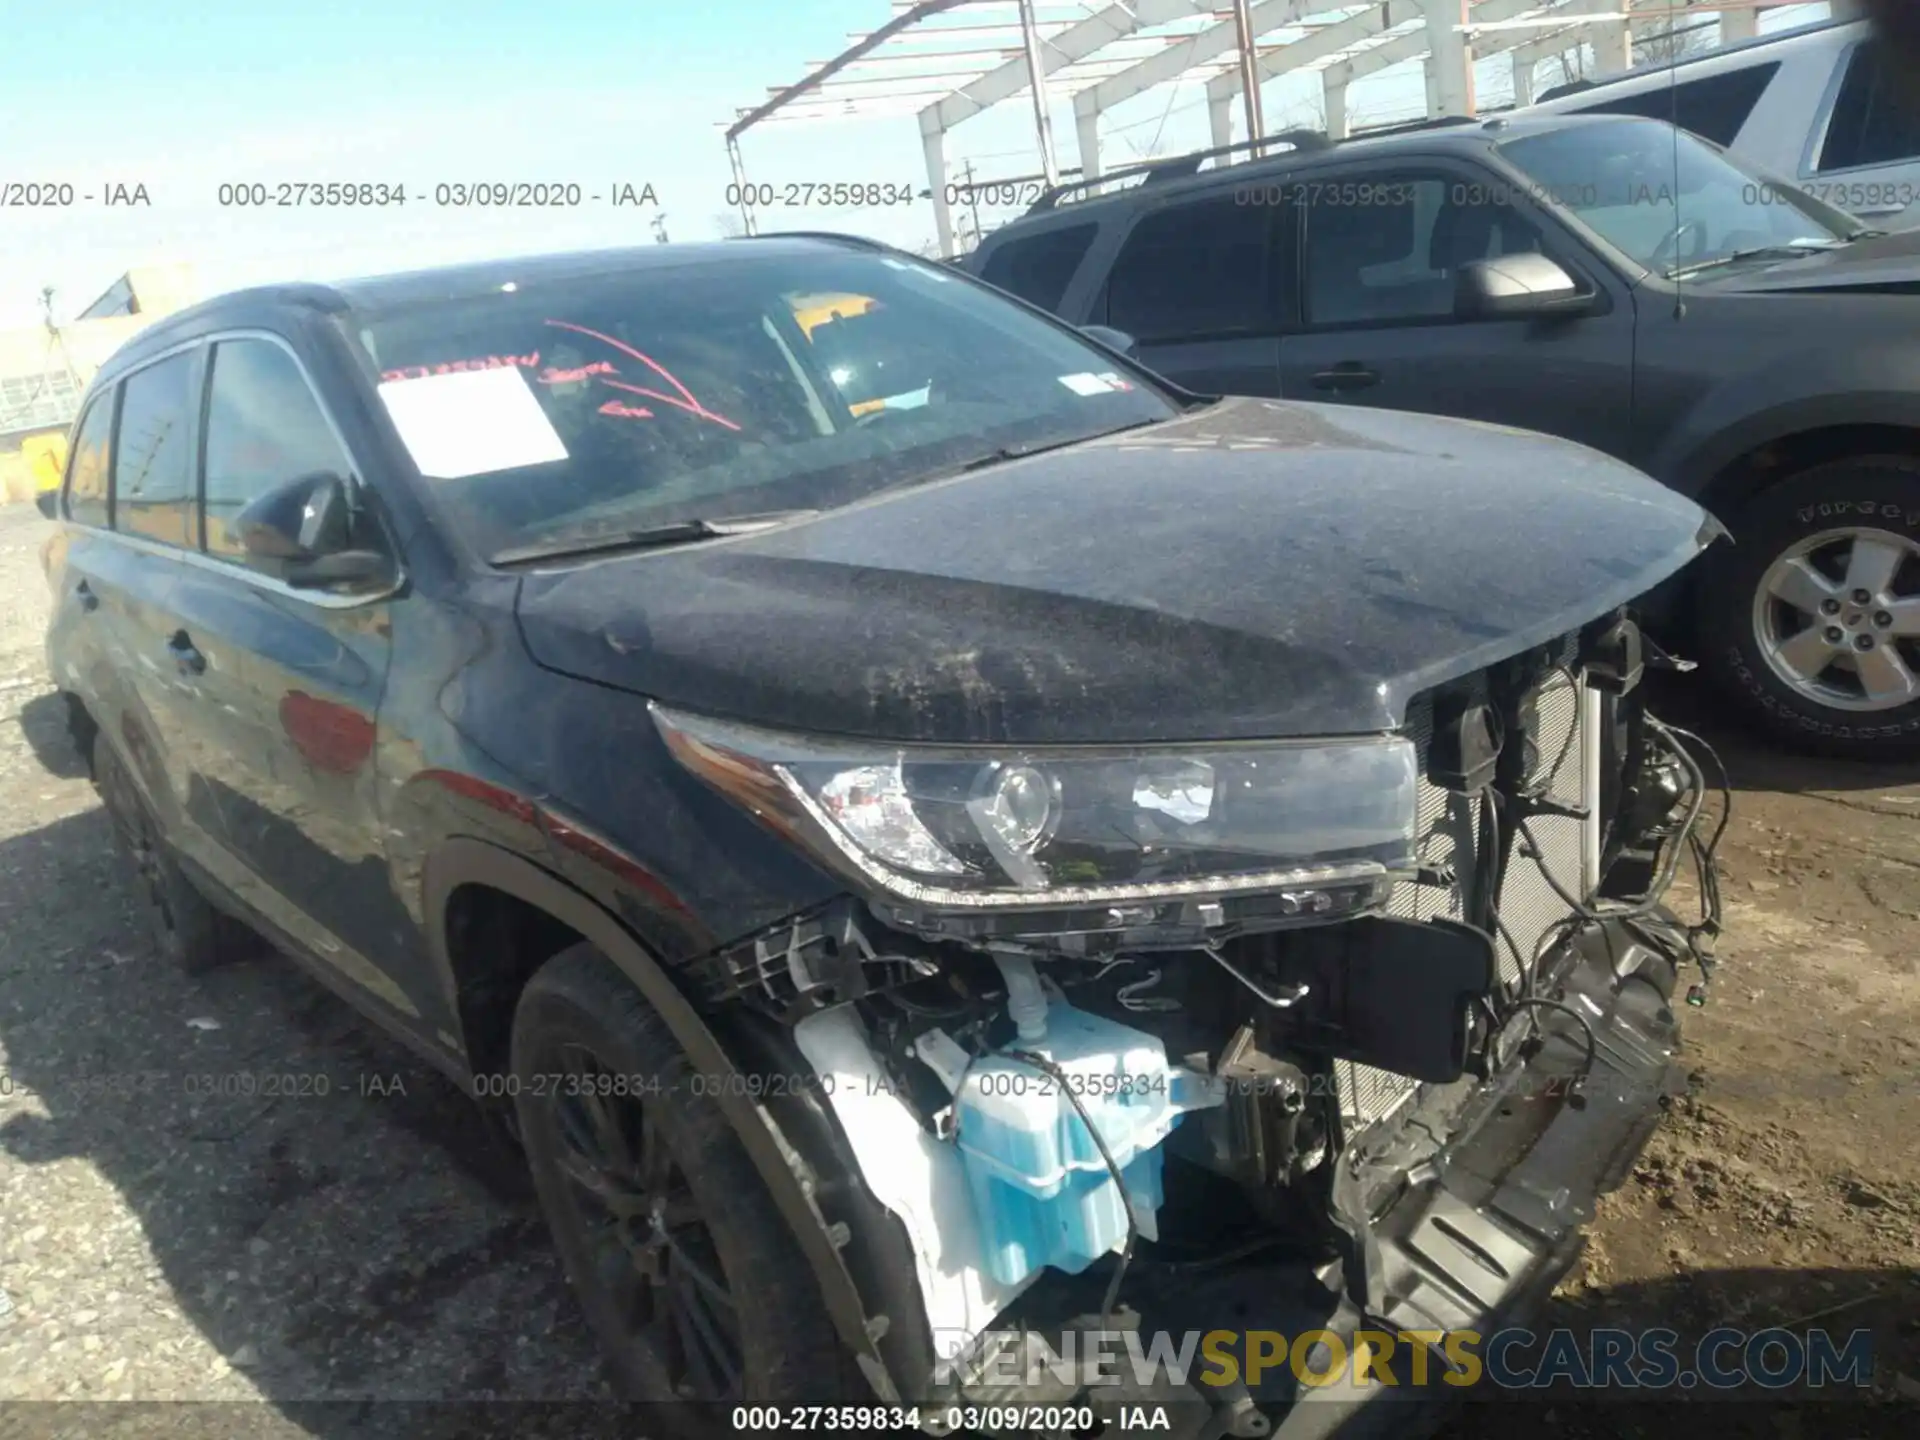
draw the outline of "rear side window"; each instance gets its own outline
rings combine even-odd
[[[70,458],[67,498],[67,514],[75,522],[102,527],[109,525],[109,460],[115,392],[108,390],[97,397],[82,417],[75,432]]]
[[[220,342],[213,351],[206,427],[205,478],[206,548],[213,554],[236,556],[245,554],[232,524],[244,505],[285,482],[323,471],[346,477],[351,466],[297,363],[284,349],[269,341],[244,339]]]
[[[1033,236],[1013,239],[996,247],[988,256],[980,274],[982,280],[1049,311],[1057,311],[1073,276],[1090,247],[1098,227],[1091,223],[1050,230]]]
[[[1781,65],[1776,61],[1735,70],[1669,87],[1661,86],[1626,97],[1579,108],[1577,113],[1630,115],[1672,121],[1684,129],[1722,146],[1732,145]]]
[[[1277,206],[1241,203],[1233,194],[1221,194],[1160,210],[1140,220],[1126,240],[1108,279],[1108,323],[1144,343],[1273,333],[1279,328],[1272,237]]]
[[[1882,48],[1868,41],[1855,49],[1831,117],[1818,168],[1823,172],[1920,158],[1920,101],[1903,89]]]
[[[193,354],[188,351],[134,372],[124,382],[113,469],[115,529],[175,545],[196,546],[190,429]]]

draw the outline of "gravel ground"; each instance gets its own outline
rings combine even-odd
[[[365,1411],[309,1401],[597,1398],[597,1361],[534,1211],[488,1181],[487,1149],[469,1101],[284,960],[268,955],[191,981],[150,954],[110,849],[107,822],[68,742],[41,653],[47,593],[37,554],[49,528],[28,506],[0,507],[0,1044],[0,1400],[253,1400],[238,1434],[368,1434]],[[1629,1184],[1605,1204],[1588,1257],[1553,1302],[1559,1323],[1872,1327],[1880,1391],[1920,1399],[1920,783],[1905,774],[1792,760],[1728,739],[1738,798],[1724,854],[1730,927],[1710,1007],[1689,1014],[1694,1093],[1677,1104]],[[0,1406],[0,1433],[159,1433],[169,1412],[192,1414],[181,1433],[215,1434],[218,1411]],[[310,1094],[281,1098],[213,1093],[203,1077],[297,1075]]]

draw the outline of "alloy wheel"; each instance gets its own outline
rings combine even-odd
[[[1780,554],[1764,574],[1754,597],[1752,624],[1760,655],[1779,680],[1818,705],[1855,712],[1886,711],[1920,700],[1920,541],[1873,527],[1847,527],[1808,536]]]
[[[631,1343],[672,1394],[691,1400],[721,1403],[739,1400],[744,1393],[744,1359],[735,1306],[712,1238],[653,1112],[662,1097],[615,1093],[617,1076],[585,1043],[568,1040],[557,1049],[562,1073],[552,1077],[550,1097],[555,1164],[565,1182],[565,1201],[588,1244],[594,1274]]]

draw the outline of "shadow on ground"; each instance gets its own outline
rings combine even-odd
[[[59,694],[48,693],[30,700],[20,710],[18,723],[37,761],[49,774],[61,778],[80,778],[88,773],[86,763],[73,746],[67,727],[67,704]]]
[[[1712,745],[1726,764],[1734,790],[1786,794],[1811,793],[1846,794],[1855,792],[1891,790],[1914,783],[1914,761],[1874,763],[1829,758],[1791,750],[1725,714],[1697,671],[1687,676],[1656,675],[1649,683],[1649,704],[1664,721],[1696,732]]]
[[[8,920],[0,936],[0,1069],[10,1113],[0,1132],[8,1314],[0,1314],[0,1345],[15,1393],[34,1393],[34,1345],[77,1344],[75,1313],[106,1344],[98,1364],[75,1370],[72,1358],[43,1367],[61,1375],[103,1370],[110,1355],[128,1356],[122,1379],[91,1393],[177,1396],[262,1394],[280,1408],[321,1400],[587,1398],[603,1395],[597,1356],[534,1209],[499,1184],[500,1158],[475,1106],[455,1085],[376,1031],[292,961],[266,950],[192,979],[159,960],[141,927],[98,806],[0,842]],[[80,1409],[16,1403],[0,1408],[0,1434],[105,1433],[110,1406],[76,1430]],[[34,701],[22,725],[58,773],[77,773],[58,712]],[[325,1440],[370,1434],[371,1411],[326,1405],[301,1422]],[[252,1419],[236,1433],[259,1433],[263,1407],[234,1406]],[[182,1405],[166,1413],[210,1418],[223,1408]]]

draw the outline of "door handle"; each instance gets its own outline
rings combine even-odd
[[[207,664],[205,656],[194,646],[189,635],[183,630],[179,630],[168,640],[168,649],[181,673],[196,676],[204,673]]]
[[[1359,362],[1348,361],[1312,375],[1312,383],[1316,389],[1335,391],[1349,391],[1367,388],[1377,384],[1381,378],[1379,372]]]
[[[98,609],[100,602],[99,597],[94,593],[86,579],[81,579],[76,585],[74,591],[75,596],[84,611],[91,612]]]

